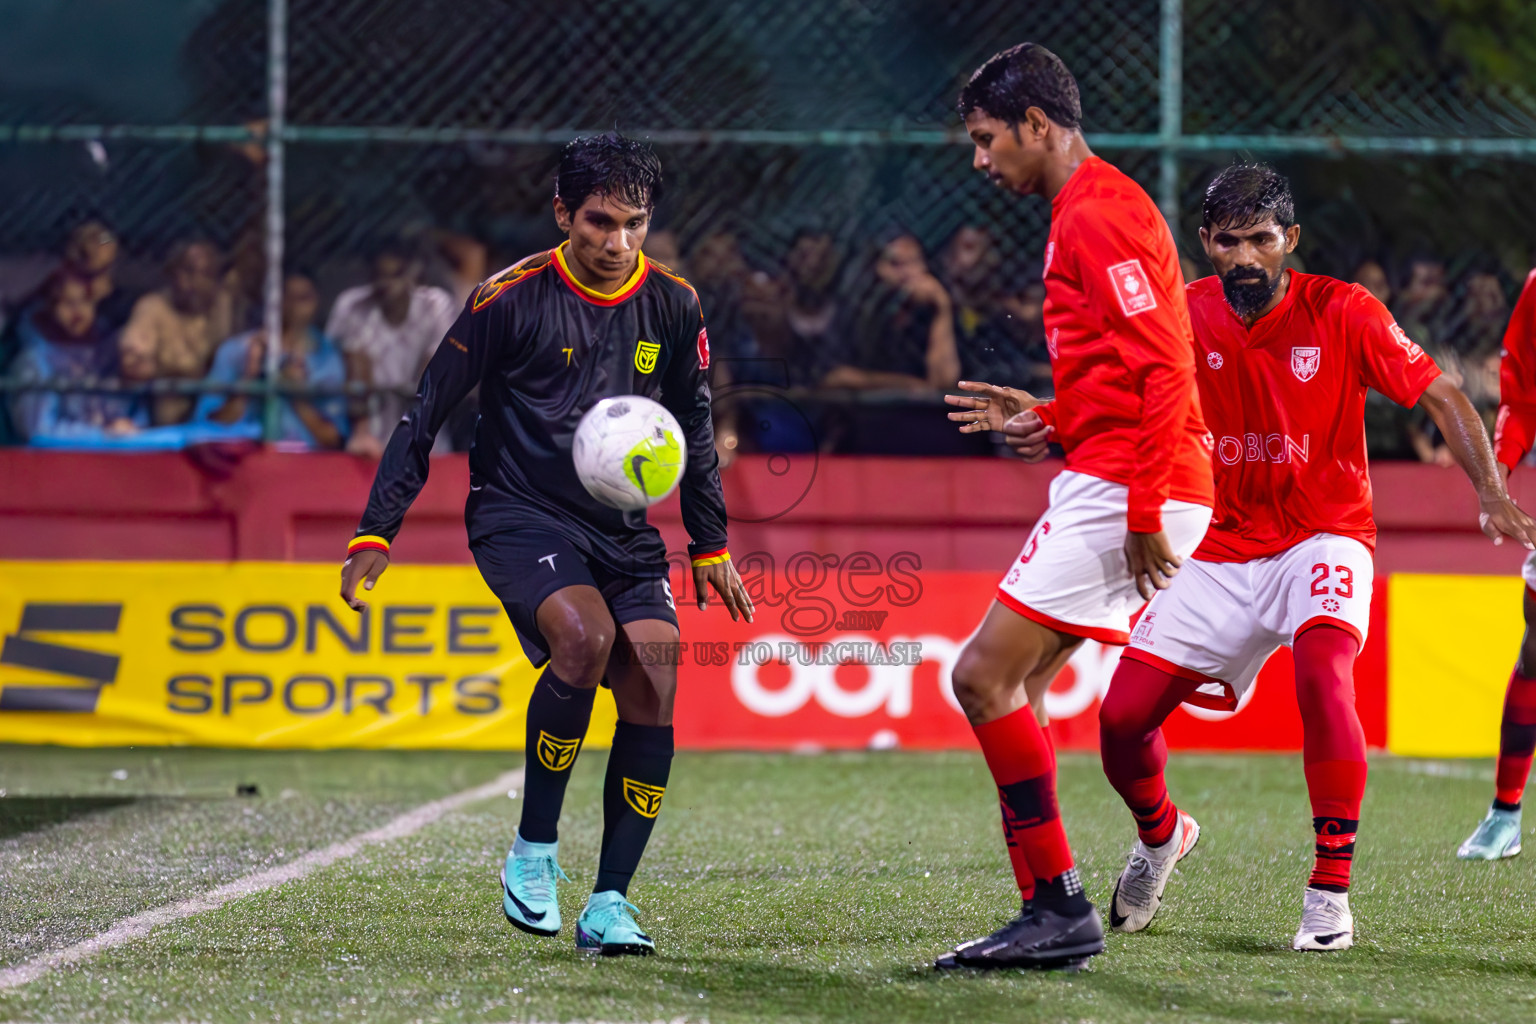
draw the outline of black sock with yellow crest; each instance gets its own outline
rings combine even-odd
[[[593,892],[616,891],[627,896],[628,886],[643,854],[660,810],[669,776],[674,749],[673,726],[650,726],[618,721],[606,772],[604,795],[604,827],[598,873]]]
[[[518,835],[525,842],[552,843],[557,840],[557,827],[567,784],[589,724],[596,690],[570,686],[555,674],[551,665],[547,665],[536,683],[529,703],[526,723],[525,774],[522,809]]]

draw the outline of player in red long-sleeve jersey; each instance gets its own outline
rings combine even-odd
[[[1092,154],[1080,131],[1081,107],[1076,81],[1058,57],[1037,44],[1025,43],[995,56],[975,72],[960,96],[959,108],[975,146],[974,165],[1000,186],[1022,195],[1041,195],[1051,202],[1051,229],[1045,256],[1045,322],[1057,399],[1043,404],[1022,393],[979,385],[950,402],[970,411],[950,414],[970,430],[999,429],[1008,413],[1007,432],[1042,458],[1047,432],[1066,449],[1066,470],[1052,482],[1049,507],[999,586],[994,603],[957,660],[951,681],[997,786],[1010,858],[1025,903],[1019,918],[939,959],[939,967],[1059,966],[1102,951],[1103,928],[1082,887],[1058,812],[1053,751],[1036,714],[1051,680],[1083,638],[1126,644],[1131,613],[1156,589],[1165,585],[1205,532],[1213,499],[1209,447],[1195,389],[1192,343],[1176,249],[1159,209],[1133,180]]]
[[[1536,553],[1524,562],[1522,575],[1527,585],[1522,604],[1526,629],[1508,685],[1502,715],[1494,800],[1485,818],[1458,850],[1459,858],[1492,860],[1515,856],[1521,851],[1521,801],[1536,748],[1536,627]],[[1536,443],[1536,270],[1528,276],[1504,336],[1500,378],[1501,401],[1495,428],[1495,454],[1505,481]]]
[[[1120,662],[1100,709],[1101,753],[1106,773],[1136,819],[1138,837],[1110,904],[1110,923],[1122,932],[1144,929],[1157,911],[1175,864],[1193,845],[1200,827],[1170,800],[1163,776],[1167,755],[1160,726],[1181,702],[1233,709],[1270,655],[1281,645],[1292,647],[1303,737],[1303,761],[1317,839],[1294,949],[1323,951],[1349,949],[1354,933],[1347,892],[1366,771],[1365,737],[1354,704],[1353,666],[1369,626],[1375,534],[1362,416],[1368,387],[1406,406],[1418,405],[1434,420],[1479,494],[1484,532],[1497,543],[1505,534],[1530,546],[1536,542],[1536,524],[1510,501],[1480,419],[1470,403],[1393,320],[1386,308],[1360,286],[1283,268],[1299,237],[1289,184],[1270,167],[1240,163],[1220,173],[1206,191],[1200,238],[1217,274],[1188,285],[1188,302],[1199,358],[1197,373],[1203,410],[1215,436],[1216,506],[1209,532],[1177,578],[1150,601]]]

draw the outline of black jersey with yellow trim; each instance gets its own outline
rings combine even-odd
[[[394,431],[380,463],[358,533],[392,540],[427,476],[433,439],[449,413],[478,384],[479,416],[470,457],[472,491],[465,515],[471,542],[496,532],[532,524],[557,530],[580,549],[617,571],[647,575],[665,572],[665,551],[657,531],[640,515],[622,513],[593,499],[579,481],[571,457],[574,432],[583,414],[604,397],[636,394],[658,401],[676,416],[687,441],[687,468],[680,484],[682,512],[692,554],[726,547],[726,515],[712,431],[708,341],[696,292],[679,274],[640,255],[635,272],[615,292],[603,293],[582,285],[568,267],[565,245],[527,258],[481,284],[425,368],[413,406]]]

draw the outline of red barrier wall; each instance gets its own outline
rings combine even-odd
[[[341,454],[295,455],[262,450],[247,459],[226,479],[211,478],[181,454],[112,455],[0,449],[0,558],[81,558],[336,561],[353,532],[372,478],[375,463]],[[923,459],[796,456],[743,457],[723,473],[731,516],[732,552],[764,551],[781,561],[802,550],[843,555],[865,550],[884,560],[902,551],[918,554],[925,570],[1000,572],[1016,554],[1028,527],[1045,507],[1049,481],[1060,469],[1059,462],[1030,466],[999,459]],[[1514,544],[1495,548],[1478,531],[1474,492],[1457,469],[1385,462],[1373,468],[1380,537],[1377,572],[1516,573],[1523,554]],[[468,473],[463,455],[433,460],[430,481],[413,508],[395,549],[396,557],[421,563],[468,562],[462,515]],[[675,497],[652,513],[675,551],[685,544]],[[1536,474],[1521,473],[1511,483],[1523,505],[1536,508]]]
[[[742,458],[723,474],[733,521],[731,547],[745,575],[754,552],[756,575],[775,579],[753,625],[730,622],[717,607],[704,614],[691,607],[684,575],[673,574],[686,642],[677,722],[680,741],[694,747],[866,746],[969,747],[970,731],[943,686],[948,665],[989,603],[998,574],[1015,558],[1027,529],[1046,506],[1048,484],[1061,467],[987,459],[818,458],[808,456]],[[223,477],[210,475],[181,454],[113,455],[0,450],[0,559],[260,560],[338,562],[366,499],[375,464],[350,456],[256,452]],[[1469,484],[1454,470],[1386,463],[1374,471],[1381,536],[1377,572],[1515,573],[1524,552],[1514,544],[1493,547],[1477,530],[1477,506]],[[1188,708],[1170,718],[1166,734],[1173,747],[1298,749],[1301,737],[1286,651],[1262,672],[1250,704],[1222,721]],[[433,460],[429,484],[415,504],[395,548],[396,558],[413,562],[467,563],[462,507],[469,480],[464,457]],[[1062,747],[1091,748],[1097,745],[1096,706],[1114,664],[1114,653],[1089,643],[1053,684],[1053,731]],[[922,665],[794,664],[736,656],[742,643],[777,652],[803,641],[921,645]],[[1356,669],[1359,704],[1368,742],[1386,743],[1386,585],[1378,579],[1371,638]],[[871,619],[838,569],[860,566],[854,589],[913,582],[924,601],[885,600]],[[652,514],[675,552],[686,544],[675,498]],[[1517,497],[1536,502],[1536,480],[1516,477]],[[817,581],[793,578],[794,564],[816,569]],[[817,605],[829,611],[825,622],[806,623]]]

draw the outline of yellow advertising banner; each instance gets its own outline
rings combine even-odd
[[[1522,605],[1523,581],[1517,577],[1396,574],[1390,576],[1388,606],[1388,747],[1394,754],[1429,757],[1490,757],[1497,754],[1502,703],[1523,631]]]
[[[280,748],[522,749],[527,701],[536,678],[501,607],[472,566],[399,566],[390,568],[366,597],[371,607],[359,615],[339,600],[339,567],[277,563],[0,562],[0,742],[101,746],[137,744]],[[594,710],[590,738],[604,746],[611,736],[616,713],[605,691]]]

